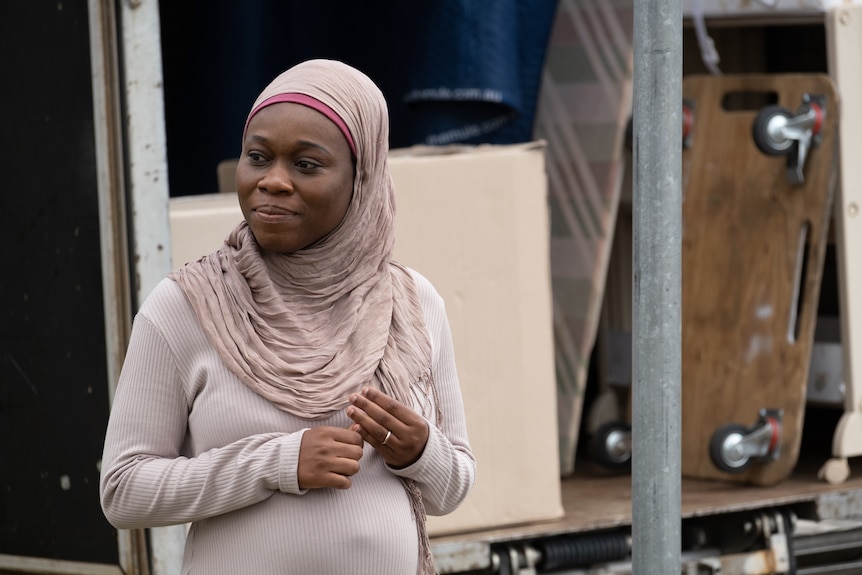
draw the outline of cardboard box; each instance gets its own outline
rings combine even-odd
[[[452,331],[471,444],[478,461],[475,488],[459,509],[445,517],[429,517],[428,528],[432,536],[557,518],[563,515],[560,485],[547,196],[544,143],[507,146],[412,148],[392,151],[390,165],[397,192],[396,241],[395,258],[425,274],[444,298]],[[175,265],[206,254],[217,247],[241,216],[234,193],[171,199],[172,249]]]
[[[175,270],[184,264],[209,254],[218,249],[224,242],[228,235],[243,219],[236,193],[219,193],[171,198],[169,202],[169,223],[171,234],[171,245],[172,265]]]
[[[391,169],[397,192],[396,258],[429,278],[446,302],[464,400],[470,441],[477,460],[477,477],[473,492],[457,511],[445,517],[429,517],[429,533],[440,534],[555,518],[563,514],[560,490],[549,245],[549,221],[544,144],[537,143],[513,146],[483,146],[472,148],[416,148],[392,151]]]

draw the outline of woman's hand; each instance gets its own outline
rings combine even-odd
[[[356,423],[350,428],[361,434],[362,438],[378,451],[389,466],[396,468],[404,468],[415,462],[421,456],[427,442],[429,433],[427,421],[411,409],[393,398],[374,388],[364,388],[360,394],[352,394],[349,399],[352,405],[347,409],[347,415]]]
[[[300,489],[329,488],[348,489],[352,483],[350,478],[360,470],[359,461],[363,453],[363,440],[358,431],[327,426],[322,426],[306,430],[302,437],[298,462],[298,482]]]

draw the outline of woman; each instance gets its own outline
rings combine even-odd
[[[468,442],[449,329],[442,300],[425,277],[391,260],[393,243],[394,191],[388,167],[388,113],[383,95],[368,77],[345,64],[315,59],[298,65],[276,78],[258,97],[247,119],[237,173],[238,196],[244,219],[218,251],[182,268],[159,284],[138,312],[109,420],[102,465],[101,500],[105,515],[116,528],[142,528],[190,522],[182,573],[221,574],[408,574],[433,572],[424,514],[447,514],[459,505],[472,487],[476,465]]]

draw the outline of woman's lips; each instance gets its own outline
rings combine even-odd
[[[296,212],[276,206],[260,206],[254,210],[255,214],[260,221],[267,223],[279,223],[296,216]]]

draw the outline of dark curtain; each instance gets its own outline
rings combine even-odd
[[[341,59],[365,72],[381,87],[390,106],[392,148],[415,144],[484,143],[514,143],[531,139],[538,85],[556,0],[367,0],[361,3],[321,0],[313,3],[284,0],[189,0],[161,3],[162,32],[170,187],[173,196],[217,191],[216,167],[219,161],[239,155],[241,130],[251,103],[263,87],[281,71],[307,58]]]

